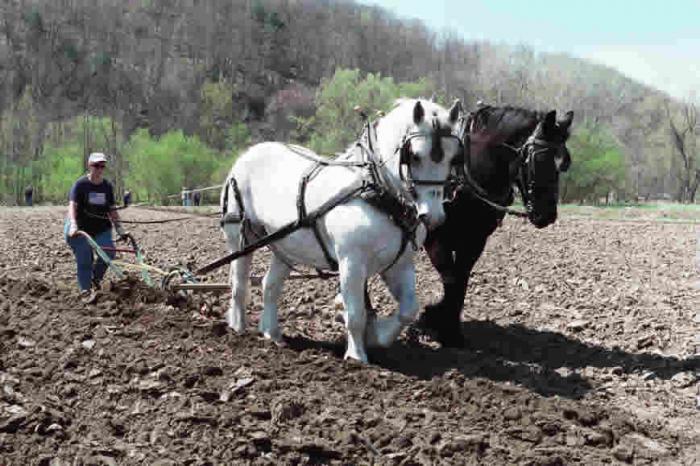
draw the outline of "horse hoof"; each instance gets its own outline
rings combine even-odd
[[[346,322],[346,311],[335,313],[334,320],[336,323],[345,324]],[[367,310],[367,322],[369,323],[371,320],[376,319],[378,314],[376,310],[372,308]]]
[[[242,334],[246,333],[246,326],[244,325],[240,325],[239,323],[235,322],[228,321],[227,323],[229,328],[230,328],[237,334]]]
[[[439,331],[442,326],[444,326],[444,323],[440,317],[440,313],[426,306],[426,311],[420,315],[416,323],[417,327],[426,330],[430,330]]]
[[[241,318],[235,311],[229,310],[226,316],[226,321],[229,327],[239,334],[242,334],[246,332],[246,321],[245,317]]]
[[[438,334],[436,338],[443,348],[463,348],[465,345],[465,341],[464,337],[461,332],[457,331],[451,331],[446,333]]]
[[[287,342],[283,339],[285,338],[282,338],[278,340],[270,339],[278,348],[287,348],[288,346]]]
[[[277,345],[277,346],[281,346],[285,345],[281,331],[278,329],[269,331],[265,331],[261,330],[262,336],[267,340],[271,341]]]
[[[363,364],[369,364],[368,358],[366,354],[363,355],[351,353],[347,350],[344,356],[344,360],[350,362],[350,363]]]

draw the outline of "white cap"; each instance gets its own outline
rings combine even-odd
[[[89,155],[88,164],[89,165],[102,162],[106,163],[107,162],[107,158],[105,154],[100,152],[94,152]]]

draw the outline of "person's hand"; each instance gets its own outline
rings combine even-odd
[[[76,222],[72,219],[69,224],[68,235],[70,238],[77,236],[78,231],[78,227]]]
[[[117,235],[120,240],[125,238],[128,234],[121,223],[117,222],[114,225],[115,231]]]

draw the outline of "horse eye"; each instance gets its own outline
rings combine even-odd
[[[421,159],[419,155],[413,154],[411,158],[412,162],[418,164],[416,163],[420,163]]]

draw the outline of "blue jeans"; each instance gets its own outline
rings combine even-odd
[[[68,237],[69,222],[67,220],[64,225],[64,238],[73,251],[76,260],[78,284],[81,291],[90,289],[93,278],[97,282],[101,281],[107,269],[107,265],[99,257],[94,261],[92,248],[84,236]],[[96,243],[102,247],[109,247],[114,248],[111,229],[109,229],[93,237]],[[106,253],[110,258],[114,258],[115,252],[107,249]]]

